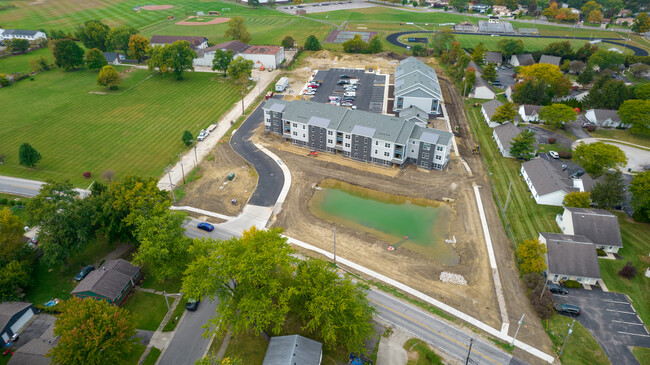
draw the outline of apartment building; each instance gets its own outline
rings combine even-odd
[[[396,68],[395,72],[394,89],[394,104],[393,111],[398,112],[411,106],[415,106],[425,111],[433,116],[441,115],[441,104],[443,101],[441,90],[435,71],[424,63],[413,57],[409,57],[401,62]]]

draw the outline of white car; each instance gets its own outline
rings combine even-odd
[[[202,141],[209,135],[209,131],[204,129],[202,129],[197,137],[197,141]]]
[[[345,91],[344,96],[348,97],[349,96],[356,96],[356,92],[350,91],[347,92],[346,93]]]
[[[559,159],[559,154],[555,151],[549,151],[548,153],[551,157],[555,159]]]
[[[304,92],[303,90],[303,95],[315,95],[315,91],[311,90],[305,90]]]

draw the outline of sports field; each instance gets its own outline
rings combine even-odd
[[[24,80],[0,91],[0,108],[3,116],[0,120],[0,155],[5,155],[5,165],[0,165],[0,175],[8,175],[40,180],[68,178],[77,186],[87,186],[90,182],[83,178],[82,173],[89,170],[95,178],[107,170],[115,170],[115,177],[131,174],[159,177],[165,166],[174,160],[176,153],[186,148],[181,141],[183,130],[189,130],[196,136],[200,130],[216,120],[240,98],[237,88],[219,75],[208,73],[186,73],[182,81],[141,70],[122,74],[125,79],[118,92],[95,94],[107,90],[96,84],[96,72],[89,71],[65,72],[55,70],[36,76],[34,81]],[[22,142],[28,142],[42,154],[42,160],[35,170],[27,169],[18,164],[18,148]]]

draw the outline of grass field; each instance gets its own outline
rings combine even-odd
[[[196,136],[200,130],[215,121],[239,99],[239,92],[230,82],[215,74],[205,73],[187,73],[182,81],[143,70],[123,74],[125,82],[118,91],[105,94],[90,94],[107,90],[95,84],[96,73],[91,71],[64,72],[56,70],[37,75],[34,81],[24,80],[1,91],[0,106],[4,116],[0,120],[0,154],[5,155],[5,165],[0,166],[0,174],[24,177],[38,180],[55,179],[69,179],[77,186],[86,187],[91,183],[81,175],[86,171],[91,171],[93,178],[110,169],[116,172],[116,178],[131,174],[159,177],[165,166],[175,160],[175,154],[186,149],[180,138],[184,130],[189,130]],[[41,153],[43,159],[35,169],[25,168],[18,164],[18,146],[27,141]]]
[[[142,364],[143,365],[154,365],[158,359],[161,354],[161,350],[158,349],[154,347],[152,347],[149,353]]]
[[[633,350],[633,352],[640,364],[650,364],[650,348],[636,347]]]
[[[167,306],[165,302],[165,298],[161,295],[145,292],[132,292],[129,296],[123,307],[135,315],[136,319],[136,328],[139,329],[152,331],[156,331],[167,312]],[[172,299],[169,298],[171,306]]]
[[[592,136],[599,138],[607,138],[619,140],[626,142],[643,146],[650,148],[650,137],[641,135],[634,135],[629,132],[629,130],[626,130],[598,128],[595,132],[591,132]]]
[[[146,349],[146,346],[138,343],[133,346],[133,347],[132,351],[119,362],[120,365],[137,365],[139,361],[140,358]]]
[[[0,59],[0,73],[8,74],[18,72],[23,74],[32,72],[31,71],[30,63],[31,59],[35,59],[41,56],[45,57],[50,63],[54,62],[50,48],[43,48],[29,53]]]
[[[602,365],[610,364],[609,360],[601,347],[585,328],[576,320],[573,328],[573,332],[569,337],[564,351],[561,358],[562,364],[588,364],[595,365],[604,364]],[[560,352],[572,321],[570,318],[556,314],[554,314],[548,322],[547,332],[553,343],[556,353]]]

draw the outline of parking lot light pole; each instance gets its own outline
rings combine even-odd
[[[562,355],[565,347],[568,341],[569,336],[572,332],[573,327],[575,323],[575,319],[573,319],[572,323],[566,337],[561,350],[558,356],[558,360]]]

